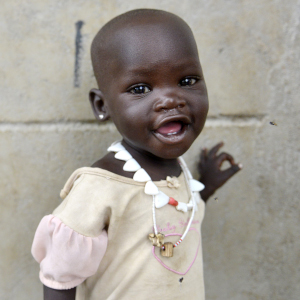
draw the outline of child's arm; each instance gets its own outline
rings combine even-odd
[[[200,181],[205,185],[205,189],[200,192],[202,199],[206,202],[211,195],[229,179],[242,168],[242,164],[236,164],[233,157],[230,154],[223,152],[221,154],[217,155],[218,150],[225,144],[221,142],[216,145],[208,152],[206,148],[202,149],[200,157],[200,161],[198,165],[198,170],[200,174]],[[225,170],[220,170],[221,167],[224,161],[228,161],[232,166]]]
[[[76,291],[76,287],[71,289],[65,290],[58,290],[52,289],[44,285],[44,300],[75,300]]]

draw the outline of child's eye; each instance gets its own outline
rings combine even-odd
[[[182,79],[179,84],[179,86],[191,86],[195,84],[199,79],[198,78],[194,78],[186,77],[187,78]]]
[[[150,90],[147,86],[143,85],[139,85],[141,86],[136,86],[130,89],[129,92],[133,94],[145,94],[149,92],[150,92]]]

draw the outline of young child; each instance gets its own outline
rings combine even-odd
[[[240,168],[228,153],[216,154],[222,143],[215,146],[209,153],[202,151],[199,167],[202,184],[192,178],[181,156],[187,151],[203,129],[208,110],[208,100],[206,87],[194,38],[190,28],[182,19],[166,11],[142,9],[128,12],[113,19],[98,32],[92,44],[91,52],[94,71],[99,88],[90,90],[90,101],[96,118],[102,122],[111,118],[122,136],[122,141],[115,143],[108,148],[109,153],[91,166],[79,169],[71,175],[60,194],[64,200],[52,214],[43,218],[36,232],[31,252],[40,265],[40,278],[44,286],[44,299],[76,299],[96,300],[105,299],[204,299],[204,290],[200,226],[204,215],[205,201]],[[220,166],[226,159],[232,164],[226,171],[220,171]]]

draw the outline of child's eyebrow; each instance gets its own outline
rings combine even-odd
[[[143,65],[136,66],[127,68],[125,71],[126,72],[126,76],[136,76],[137,74],[142,76],[151,75],[156,73],[158,69],[164,66],[169,68],[169,70],[173,71],[177,71],[179,70],[183,72],[185,71],[188,72],[193,72],[198,71],[198,73],[201,69],[199,62],[199,60],[195,59],[191,60],[187,61],[189,62],[183,61],[185,62],[174,62],[170,63],[165,61],[160,61],[152,64],[146,67]]]

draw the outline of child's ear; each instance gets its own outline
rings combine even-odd
[[[104,101],[103,94],[99,89],[91,89],[89,93],[89,100],[91,104],[93,112],[97,120],[101,121],[105,121],[109,119],[110,117],[107,106],[106,105]]]

